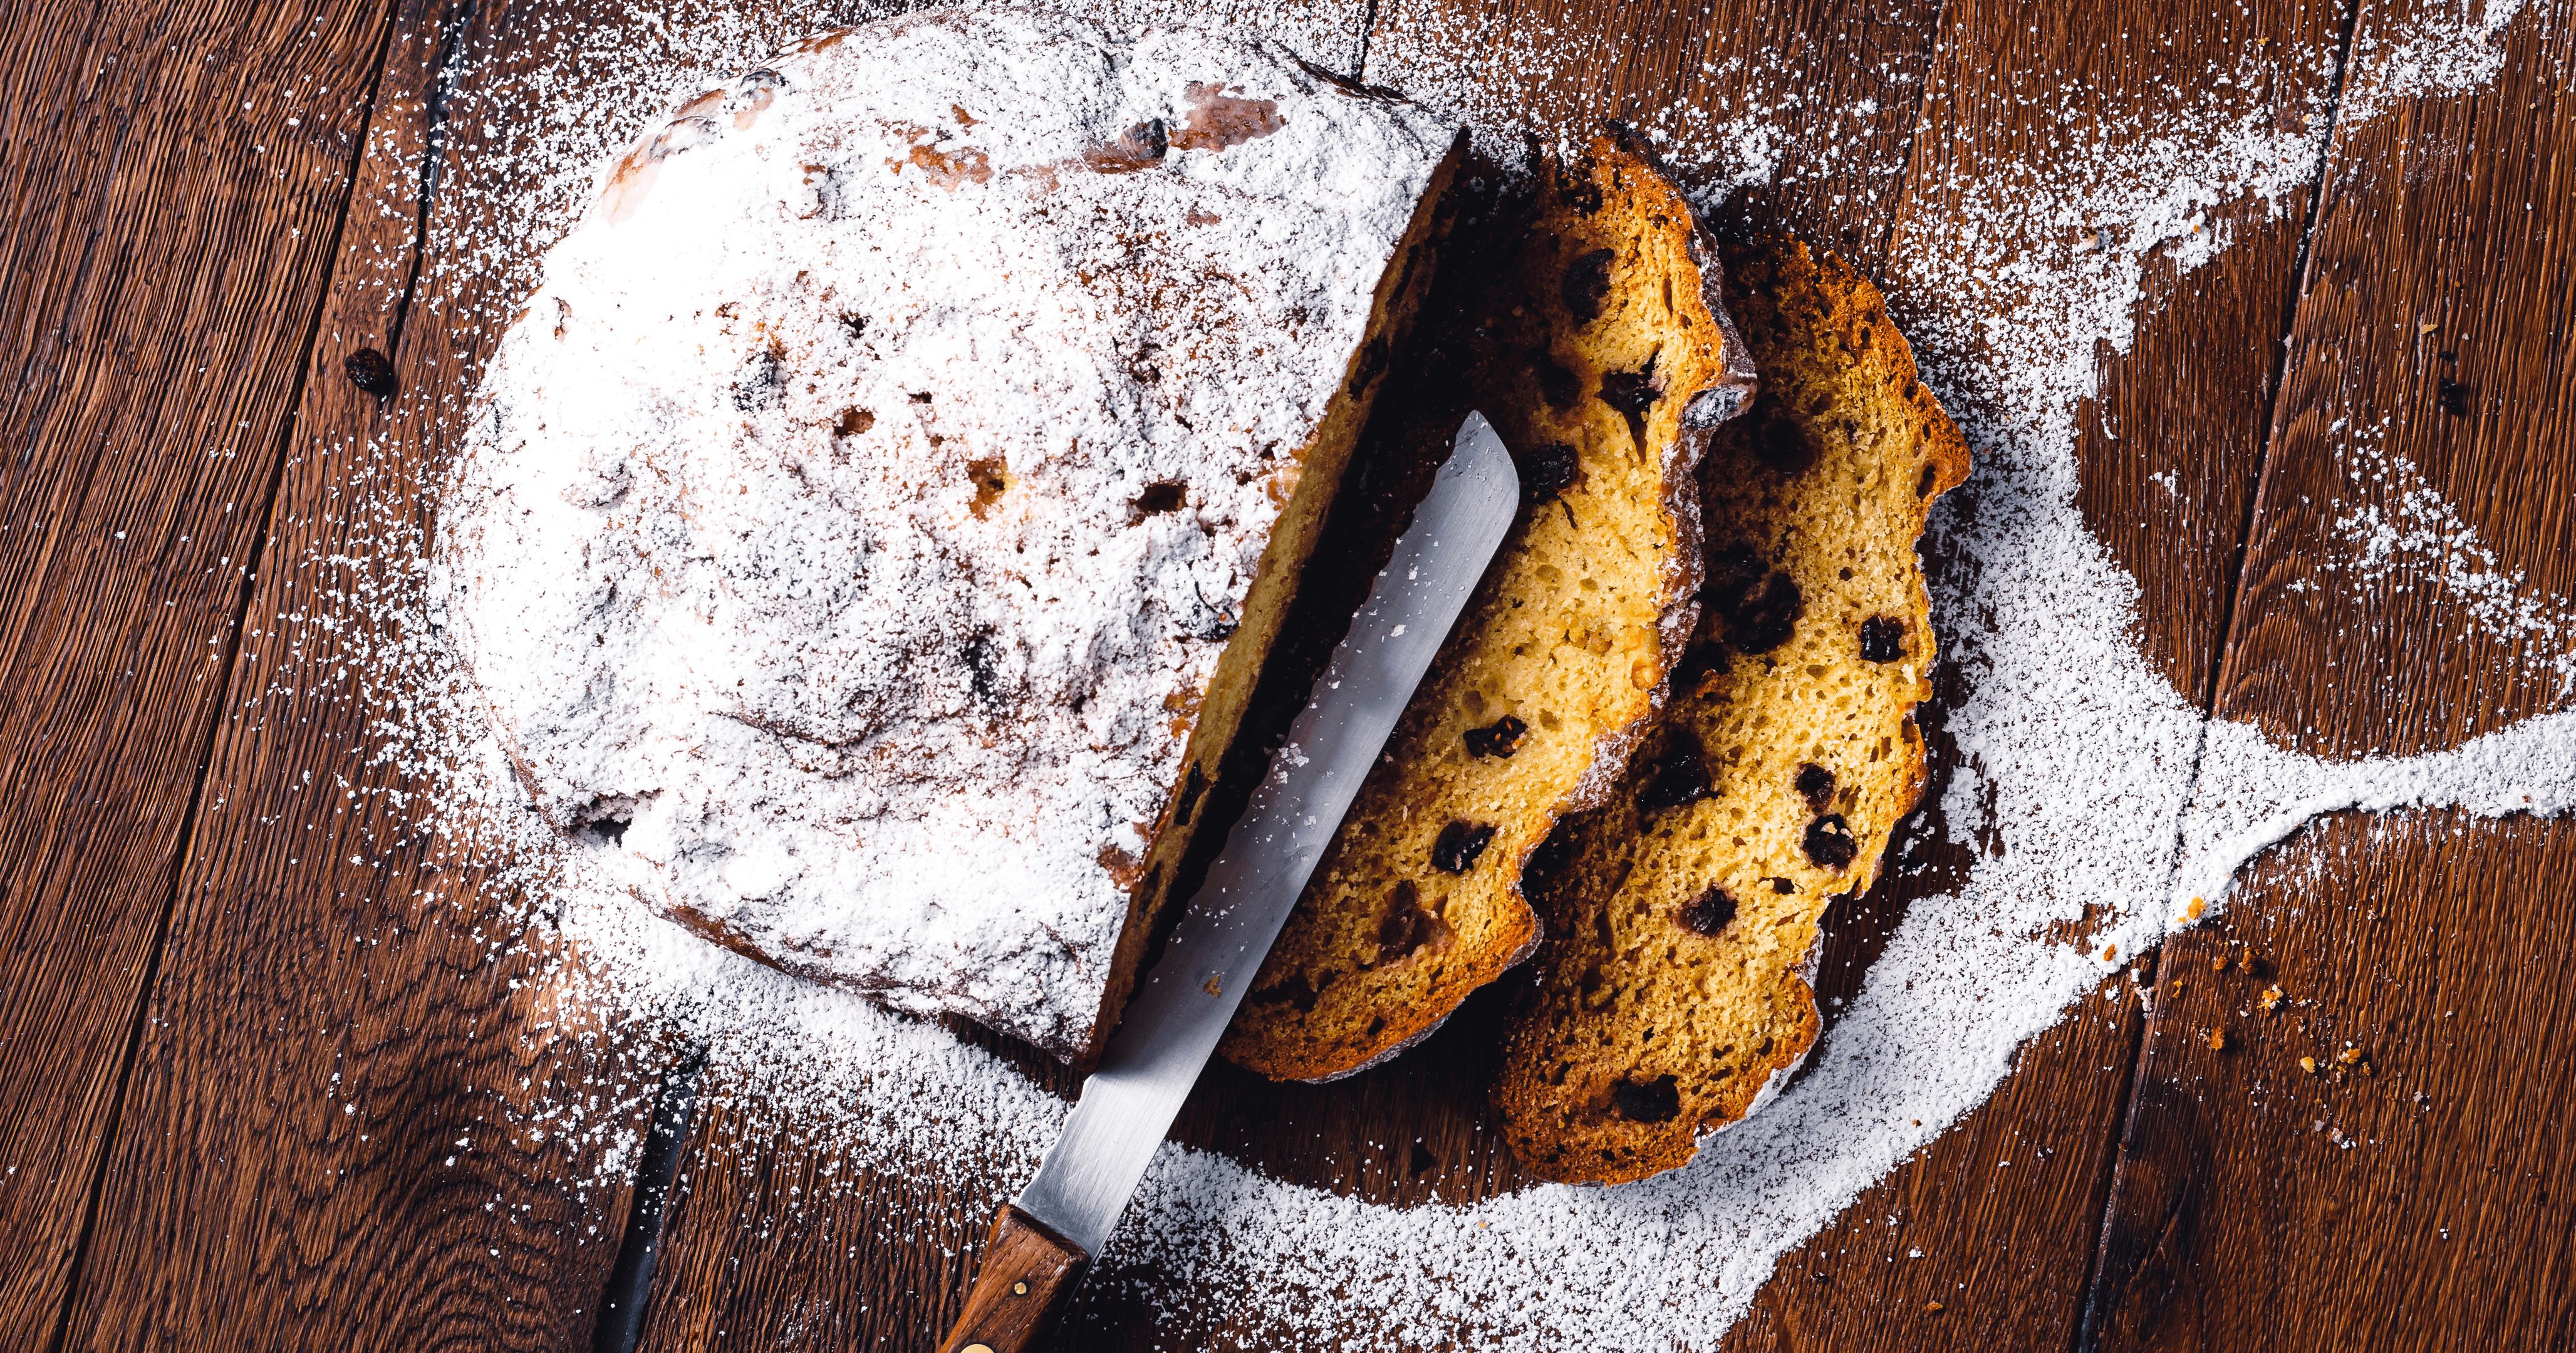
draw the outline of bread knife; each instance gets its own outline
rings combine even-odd
[[[1034,1179],[997,1216],[966,1305],[939,1353],[1022,1353],[1040,1346],[1112,1229],[1254,978],[1363,781],[1513,520],[1521,498],[1518,474],[1498,434],[1481,414],[1468,414],[1452,450],[1287,738],[1140,989]]]

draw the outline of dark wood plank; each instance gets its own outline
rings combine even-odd
[[[2559,1348],[2576,1335],[2576,1156],[2563,1129],[2565,1099],[2576,1090],[2576,1018],[2554,957],[2529,942],[2576,924],[2576,830],[2563,823],[2431,812],[2386,822],[2346,815],[2312,825],[2297,855],[2259,862],[2222,918],[2167,943],[2165,968],[2186,990],[2156,1017],[2120,1162],[2117,1196],[2088,1313],[2088,1348],[2297,1348]],[[2263,1013],[2259,996],[2276,983],[2285,993],[2281,1010]],[[2259,957],[2254,976],[2239,970],[2248,947]]]
[[[511,155],[536,131],[495,117],[495,96],[562,64],[584,31],[563,7],[410,0],[394,17],[378,113],[314,343],[278,501],[168,938],[66,1343],[75,1348],[571,1348],[588,1344],[628,1210],[626,1176],[661,1067],[659,1049],[590,1042],[544,915],[421,829],[430,807],[398,796],[426,788],[376,760],[384,691],[365,682],[371,659],[414,635],[347,598],[405,596],[433,479],[479,360],[516,304],[534,242],[497,211],[529,166]],[[388,350],[405,395],[384,400],[355,386],[343,365],[362,346]]]
[[[1835,1224],[1781,1259],[1752,1312],[1727,1335],[1727,1348],[2055,1348],[2069,1341],[2106,1194],[2112,1150],[2142,1023],[2139,1001],[2123,981],[2082,1000],[2058,1025],[2025,1046],[1999,1090],[1908,1164],[1864,1193]],[[2010,311],[2020,297],[1907,286],[1905,278],[1943,277],[1939,254],[1998,259],[2064,242],[1999,233],[1994,187],[2016,165],[2035,183],[2087,185],[2107,172],[2092,142],[2131,143],[2177,104],[2288,117],[2321,88],[2340,30],[2325,5],[2147,16],[2140,7],[2060,9],[1966,3],[1947,10],[1887,267],[1889,302],[1933,371],[1981,352],[1980,321]],[[2079,509],[2094,534],[2141,586],[2139,644],[2185,699],[2206,702],[2293,285],[2303,200],[2277,215],[2252,202],[2223,214],[2238,243],[2193,273],[2150,268],[2132,349],[2103,358],[2098,397],[2078,410]],[[1959,885],[1976,824],[1942,822],[1931,809],[1914,875],[1864,900],[1833,940],[1824,973],[1852,964],[1852,985],[1909,905],[1937,905]],[[2249,90],[2222,83],[2244,51],[2272,51],[2277,79]],[[1972,561],[1935,557],[1935,588],[1967,589]],[[1958,762],[1938,708],[1923,721],[1938,766]],[[2010,421],[2031,412],[1969,407],[1962,416]],[[1981,488],[1974,477],[1952,510],[1974,514]],[[1955,666],[1944,673],[1944,709],[1959,701]]]
[[[0,804],[0,1226],[0,1346],[41,1349],[60,1323],[105,1145],[117,1124],[119,1090],[246,597],[246,583],[346,202],[384,28],[381,0],[12,6],[0,12],[0,326],[15,357],[0,412]]]
[[[2001,339],[1981,331],[1990,314],[2047,315],[2047,306],[2015,306],[2032,284],[2023,269],[1940,267],[1942,256],[1991,261],[2034,259],[2073,275],[2092,264],[2078,241],[2086,229],[2106,228],[2113,247],[2148,250],[2135,344],[2125,353],[2101,351],[2096,398],[2075,413],[2082,513],[2089,528],[2142,588],[2140,647],[2189,702],[2206,706],[2223,635],[2296,285],[2294,270],[2313,190],[2304,184],[2283,200],[2239,199],[2215,205],[2202,228],[2234,241],[2215,261],[2186,273],[2153,241],[2121,238],[2119,216],[2056,224],[2039,237],[2020,237],[2006,183],[2047,204],[2117,203],[2137,176],[2235,172],[2217,132],[2236,120],[2293,133],[2328,92],[2342,36],[2342,11],[2334,4],[2298,3],[2172,14],[2144,4],[2057,14],[1978,2],[1957,7],[1913,173],[1898,250],[1915,276],[1966,277],[1969,297],[1897,289],[1890,306],[1930,336],[1937,352],[1991,359],[1992,343],[2041,340],[2008,324]],[[2036,408],[1965,409],[1962,415],[2014,427],[2038,415]]]
[[[2312,824],[2293,850],[2249,869],[2219,922],[2167,944],[2167,971],[2188,985],[2152,1022],[2088,1306],[2089,1346],[2154,1348],[2559,1346],[2576,1330],[2567,1213],[2576,1185],[2558,1106],[2576,1084],[2570,1009],[2546,941],[2569,925],[2576,832],[2561,822],[2480,822],[2440,811],[2383,821],[2346,816]],[[2221,716],[2255,723],[2274,744],[2334,758],[2440,748],[2565,702],[2549,663],[2567,650],[2564,634],[2500,626],[2460,589],[2438,584],[2443,558],[2400,551],[2389,574],[2355,572],[2346,516],[2364,504],[2403,519],[2408,492],[2438,491],[2547,617],[2563,620],[2576,577],[2569,324],[2576,302],[2561,223],[2576,209],[2576,112],[2564,95],[2570,50],[2563,7],[2521,16],[2494,84],[2469,93],[2382,100],[2383,57],[2414,24],[2404,7],[2373,6],[2362,15],[2350,104],[2376,107],[2338,127],[2218,702]],[[2258,995],[2277,981],[2285,1004],[2264,1015]],[[2371,1069],[2336,1065],[2348,1047]]]
[[[1593,0],[1387,0],[1377,7],[1366,78],[1469,112],[1483,126],[1529,128],[1544,146],[1579,146],[1599,119],[1619,118],[1673,138],[1662,143],[1676,175],[1716,220],[1784,225],[1877,275],[1884,260],[1923,97],[1940,5],[1929,0],[1800,0],[1785,4],[1611,4]]]

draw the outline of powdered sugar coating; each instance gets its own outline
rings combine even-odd
[[[540,812],[589,843],[623,887],[765,959],[920,1012],[955,1011],[1045,1045],[1069,1049],[1090,1034],[1137,870],[1178,778],[1191,726],[1307,448],[1366,331],[1376,287],[1454,134],[1422,109],[1328,81],[1266,40],[1151,28],[1126,45],[1081,18],[988,11],[936,13],[809,38],[768,67],[692,97],[613,167],[494,360],[442,513],[438,554],[457,643]]]

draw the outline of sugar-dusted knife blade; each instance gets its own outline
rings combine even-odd
[[[1090,1077],[1058,1143],[1021,1194],[998,1218],[963,1315],[941,1353],[1009,1353],[1035,1346],[1105,1240],[1228,1024],[1379,752],[1514,518],[1520,495],[1518,475],[1497,433],[1480,414],[1470,414],[1456,436],[1453,450],[1270,768]]]

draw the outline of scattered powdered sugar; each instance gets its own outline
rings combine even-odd
[[[2521,813],[2557,815],[2576,807],[2576,711],[2563,711],[2522,721],[2442,752],[2406,757],[2369,757],[2356,762],[2333,762],[2279,749],[2250,725],[2213,721],[2183,839],[2183,860],[2168,902],[2176,911],[2223,896],[2239,866],[2319,815],[2351,809],[2381,812],[2399,808],[2453,806],[2485,817]]]
[[[2411,15],[2407,26],[2391,37],[2369,32],[2356,34],[2351,64],[2355,77],[2344,95],[2345,121],[2353,126],[2375,118],[2402,100],[2470,92],[2492,82],[2505,65],[2505,32],[2530,6],[2530,0],[2450,0],[2450,13],[2427,4]]]
[[[2360,426],[2341,419],[2328,429],[2329,438],[2338,438],[2356,499],[2332,522],[2332,530],[2355,550],[2349,558],[2328,557],[2317,571],[2388,591],[2404,591],[2420,585],[2465,608],[2476,626],[2487,634],[2519,642],[2518,662],[2555,679],[2557,699],[2576,692],[2576,651],[2567,638],[2576,632],[2576,608],[2560,597],[2535,593],[2520,571],[2503,566],[2472,525],[2411,464],[2385,448],[2388,420]],[[2383,496],[2386,501],[2371,501],[2363,495]]]
[[[1455,132],[1427,111],[1319,79],[1277,47],[1190,30],[1148,30],[1129,46],[1082,19],[997,10],[901,20],[808,40],[762,68],[694,95],[605,174],[597,203],[547,256],[545,279],[493,358],[438,521],[443,619],[540,811],[599,855],[613,886],[730,943],[916,1013],[956,1012],[1067,1054],[1087,1045],[1137,878],[1181,769],[1191,710],[1210,687],[1280,511],[1371,322],[1373,297]]]
[[[2321,102],[2268,118],[2222,108],[2180,109],[2056,156],[2056,177],[2006,164],[1959,177],[1937,234],[1899,242],[1886,286],[1935,384],[1977,444],[1976,477],[1935,516],[1945,555],[1972,563],[1935,592],[1943,641],[1967,694],[1945,719],[1958,756],[1941,808],[1980,847],[1957,895],[1911,909],[1798,1085],[1673,1174],[1611,1191],[1545,1185],[1476,1204],[1385,1208],[1268,1177],[1223,1155],[1173,1147],[1162,1153],[1105,1257],[1104,1273],[1170,1305],[1221,1290],[1260,1346],[1658,1347],[1708,1343],[1748,1305],[1777,1260],[1990,1093],[2022,1046],[2111,971],[2099,947],[2133,955],[2165,934],[2188,896],[2216,897],[2237,866],[2318,812],[2455,803],[2481,813],[2576,807],[2576,714],[2530,719],[2449,751],[2340,764],[2271,746],[2253,727],[2206,720],[2151,668],[2131,638],[2140,594],[2076,510],[2075,419],[2096,378],[2098,349],[2130,344],[2149,269],[2192,268],[2216,256],[2245,212],[2291,211],[2322,162],[2328,110]],[[601,884],[607,862],[533,823],[444,651],[412,625],[352,625],[315,617],[387,697],[386,746],[461,848],[512,860],[552,903],[570,954],[547,978],[598,1029],[671,1028],[708,1051],[707,1090],[804,1136],[839,1169],[885,1167],[938,1177],[969,1201],[971,1230],[1050,1144],[1067,1108],[991,1056],[848,995],[783,976],[695,939]],[[548,91],[509,168],[470,188],[540,246],[569,226],[584,177],[669,91],[754,67],[797,29],[790,20],[652,13],[591,34],[534,86]],[[2511,630],[2558,615],[2557,599],[2533,599],[2420,480],[2392,506],[2343,518],[2356,556],[2334,579],[2369,588],[2429,558],[2478,624]],[[1590,39],[1579,33],[1517,35],[1499,59],[1476,30],[1445,61],[1436,41],[1366,73],[1461,113],[1488,146],[1509,148],[1534,92],[1520,77]],[[2519,7],[2500,3],[2475,20],[2441,18],[2359,52],[2345,123],[2405,96],[2467,90],[2494,73],[2498,33]],[[1662,147],[1706,184],[1757,181],[1785,161],[1780,120],[1749,107],[1738,117],[1648,116]],[[449,240],[428,282],[459,288],[476,267],[527,268],[532,248]],[[400,582],[342,599],[353,610],[414,616],[420,589]],[[1327,63],[1360,46],[1347,28],[1282,32]],[[1851,125],[1841,109],[1805,125],[1796,152],[1808,162]],[[387,511],[381,549],[418,558],[421,542]],[[2049,941],[2049,925],[2088,915],[2097,919],[2082,947]],[[375,483],[363,491],[400,501],[418,486]],[[1260,20],[1314,25],[1303,9]]]

